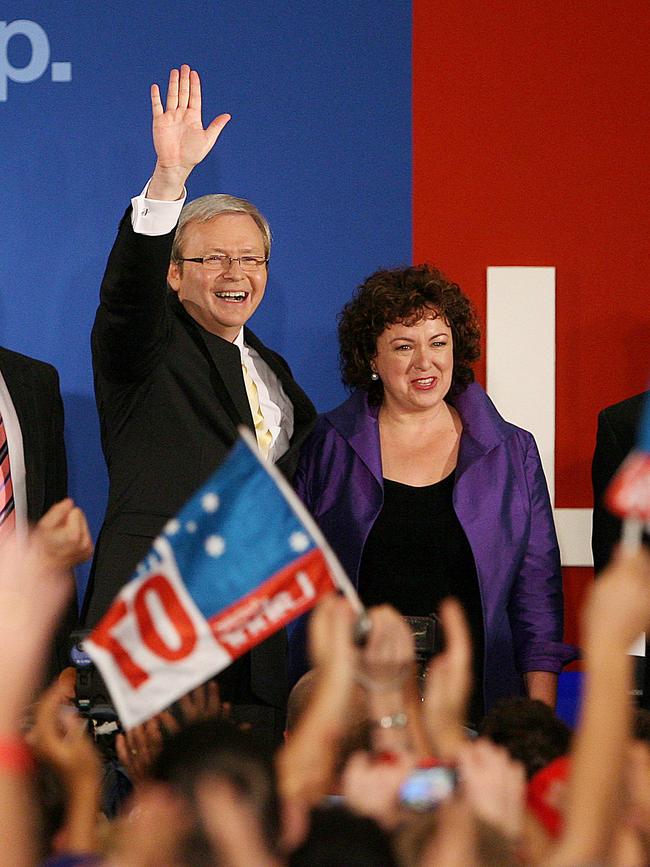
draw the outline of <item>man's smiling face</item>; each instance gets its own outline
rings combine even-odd
[[[264,295],[267,279],[267,266],[263,265],[254,271],[242,271],[239,261],[231,261],[229,267],[220,272],[210,271],[198,262],[170,263],[168,282],[189,314],[206,330],[232,342],[258,306]],[[221,213],[207,222],[188,222],[183,229],[182,258],[205,257],[221,253],[233,257],[248,255],[265,258],[264,239],[261,231],[249,213]]]

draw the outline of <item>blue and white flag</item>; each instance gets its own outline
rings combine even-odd
[[[319,597],[338,586],[345,591],[359,610],[361,605],[341,567],[306,510],[276,469],[260,459],[253,438],[245,431],[222,466],[166,526],[149,553],[83,645],[106,681],[122,724],[128,729],[143,722],[218,672],[294,618],[313,607]]]

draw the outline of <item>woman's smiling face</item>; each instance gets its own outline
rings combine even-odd
[[[442,403],[452,384],[453,366],[453,341],[451,328],[433,309],[430,315],[410,325],[395,323],[384,330],[377,340],[377,349],[372,368],[379,375],[384,387],[383,403],[394,408],[409,411],[430,409]]]

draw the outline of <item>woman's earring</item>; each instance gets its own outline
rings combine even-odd
[[[379,376],[377,372],[376,371],[372,371],[370,377],[372,381],[377,381],[379,380]]]

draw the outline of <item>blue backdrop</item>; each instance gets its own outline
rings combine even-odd
[[[205,123],[226,110],[234,116],[212,154],[190,179],[190,198],[209,192],[227,192],[253,200],[269,218],[275,238],[267,294],[252,324],[259,336],[287,358],[297,378],[322,411],[342,399],[336,356],[336,314],[360,279],[378,267],[411,259],[411,3],[331,0],[327,3],[230,0],[170,4],[114,2],[110,4],[70,0],[64,4],[4,2],[0,27],[0,216],[4,255],[0,262],[0,344],[54,363],[60,371],[65,404],[71,494],[85,509],[95,533],[103,516],[106,482],[93,397],[89,339],[103,268],[121,215],[131,195],[139,193],[154,166],[150,129],[149,84],[166,84],[169,67],[187,62],[202,73]]]

